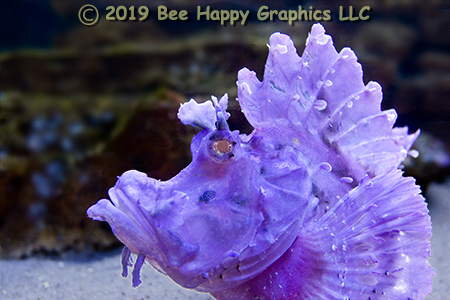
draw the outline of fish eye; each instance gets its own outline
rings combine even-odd
[[[224,163],[231,159],[234,155],[234,147],[236,143],[228,132],[222,132],[218,131],[211,135],[209,139],[208,156],[214,161],[220,163]]]
[[[213,144],[212,146],[215,153],[220,154],[225,154],[231,151],[233,147],[233,145],[231,141],[224,139],[220,140],[216,140]]]

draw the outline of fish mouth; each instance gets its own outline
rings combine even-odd
[[[88,209],[87,213],[89,217],[95,220],[108,222],[117,238],[123,243],[135,254],[146,253],[147,257],[156,262],[167,260],[167,257],[160,254],[164,253],[164,246],[158,238],[159,234],[164,236],[152,217],[152,209],[155,205],[157,200],[156,187],[157,181],[151,178],[148,178],[146,174],[133,170],[126,172],[120,177],[115,186],[107,192],[111,200],[103,199]],[[195,251],[194,247],[189,251],[185,251],[185,256],[192,255]],[[171,263],[180,264],[181,257],[177,259],[173,258]]]

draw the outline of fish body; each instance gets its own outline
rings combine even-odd
[[[429,265],[431,226],[425,202],[412,178],[404,178],[398,168],[419,133],[408,134],[408,128],[393,128],[397,116],[394,110],[381,111],[382,89],[376,82],[363,83],[361,67],[353,51],[345,47],[339,54],[321,25],[317,24],[312,27],[302,58],[298,54],[288,35],[276,33],[270,37],[269,53],[263,81],[258,80],[255,73],[245,68],[238,73],[238,100],[247,119],[254,128],[250,136],[228,129],[227,95],[200,104],[193,100],[181,105],[177,116],[183,123],[203,128],[191,142],[192,162],[176,176],[167,181],[160,181],[134,170],[124,173],[109,192],[111,201],[104,199],[89,208],[88,215],[95,220],[107,221],[115,234],[126,246],[122,255],[123,275],[127,276],[130,253],[138,255],[133,271],[133,286],[140,285],[139,270],[145,260],[184,287],[210,293],[218,299],[379,299],[423,299],[431,290],[431,281],[434,273]]]

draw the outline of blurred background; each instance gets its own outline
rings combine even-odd
[[[175,116],[179,105],[193,97],[197,100],[209,99],[211,95],[222,96],[226,91],[233,100],[236,96],[237,71],[244,67],[255,70],[261,80],[268,50],[266,46],[270,34],[278,30],[291,36],[300,54],[313,21],[295,22],[293,26],[279,20],[262,22],[257,19],[257,11],[264,4],[273,9],[297,9],[298,5],[332,11],[333,21],[323,22],[328,34],[332,35],[336,48],[352,47],[363,66],[365,82],[378,80],[384,91],[383,109],[395,108],[399,114],[397,126],[408,125],[413,132],[419,127],[423,132],[413,148],[420,152],[419,159],[405,161],[405,174],[415,176],[425,192],[430,183],[443,181],[449,174],[450,116],[450,9],[448,1],[310,1],[279,1],[273,4],[261,1],[189,1],[185,0],[155,1],[72,0],[1,0],[0,8],[0,255],[4,258],[25,258],[37,253],[58,254],[68,250],[105,250],[121,246],[105,222],[94,222],[86,217],[86,209],[100,199],[107,197],[107,191],[125,170],[136,169],[162,181],[171,178],[190,162],[189,142],[196,129],[182,125]],[[218,22],[196,20],[197,5],[214,9],[251,10],[251,17],[247,25],[223,26]],[[106,9],[108,5],[147,5],[152,12],[148,21],[105,21]],[[359,9],[368,4],[372,8],[370,21],[356,22],[339,22],[339,6],[350,7]],[[77,11],[86,3],[96,5],[102,17],[96,26],[88,27],[80,24]],[[190,14],[190,21],[157,21],[157,6],[163,4],[170,9],[187,10]],[[249,134],[252,129],[240,112],[236,101],[230,101],[231,127]]]

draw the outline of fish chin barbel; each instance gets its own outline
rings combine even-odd
[[[270,48],[263,83],[257,79],[255,73],[245,68],[238,73],[238,100],[246,117],[255,130],[248,136],[228,129],[227,96],[199,104],[192,100],[180,107],[178,117],[183,123],[203,128],[191,142],[192,163],[173,178],[164,182],[155,180],[137,171],[129,171],[123,174],[109,193],[111,201],[104,199],[88,209],[88,215],[95,220],[107,221],[115,234],[126,246],[122,255],[123,273],[126,277],[131,252],[138,255],[133,271],[133,286],[140,285],[139,270],[145,260],[183,286],[210,293],[218,299],[379,299],[423,299],[431,290],[433,271],[429,265],[431,226],[425,202],[412,178],[404,178],[398,168],[420,132],[408,135],[408,128],[392,128],[397,116],[394,110],[380,111],[381,87],[376,83],[363,84],[361,67],[353,51],[345,47],[339,54],[321,25],[317,24],[312,27],[303,56],[299,57],[291,40],[287,35],[276,33],[270,37]]]

